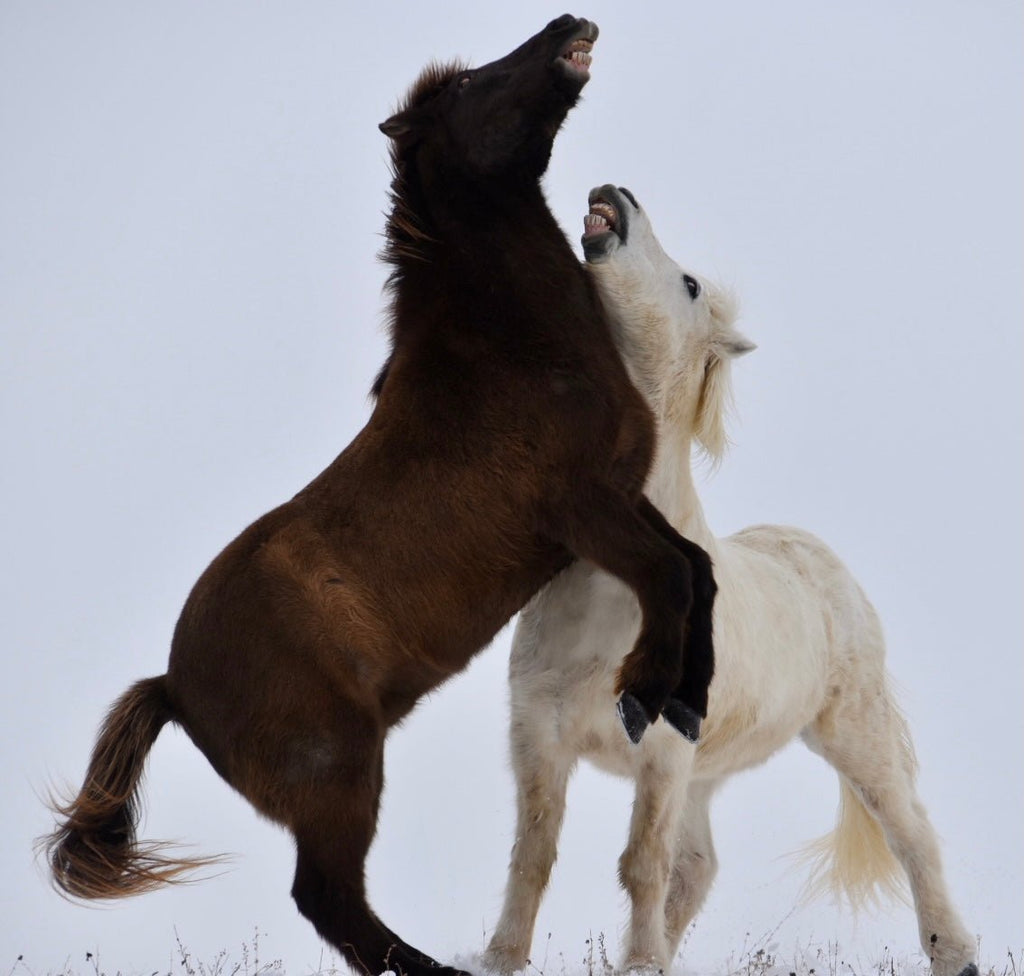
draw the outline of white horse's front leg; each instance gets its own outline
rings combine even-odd
[[[718,864],[711,833],[709,804],[716,783],[710,781],[694,781],[690,784],[681,824],[677,828],[678,839],[666,906],[666,935],[669,953],[674,957],[686,929],[703,905],[717,872]]]
[[[678,835],[678,824],[683,811],[686,788],[693,761],[696,746],[677,737],[650,734],[642,745],[636,778],[636,788],[628,842],[619,862],[619,878],[631,901],[631,919],[624,965],[625,970],[668,971],[670,949],[666,935],[666,904]]]
[[[555,747],[549,736],[537,732],[548,724],[536,716],[530,716],[537,721],[514,722],[511,732],[513,768],[517,785],[517,824],[503,907],[497,926],[484,955],[484,964],[489,969],[503,974],[523,970],[527,964],[538,910],[557,854],[557,844],[564,815],[568,779],[575,761]]]

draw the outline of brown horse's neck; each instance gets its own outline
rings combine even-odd
[[[381,256],[394,267],[397,277],[411,266],[435,258],[449,246],[457,246],[466,232],[474,228],[483,229],[505,219],[513,219],[516,213],[528,214],[537,219],[544,217],[555,226],[537,179],[511,174],[508,179],[473,180],[449,173],[439,175],[421,173],[417,157],[395,161],[390,190],[391,207],[385,230],[386,243]]]
[[[395,345],[415,335],[470,327],[500,340],[503,335],[523,343],[539,338],[533,330],[553,330],[552,307],[576,309],[572,314],[593,321],[601,320],[596,297],[572,249],[550,211],[539,186],[535,182],[504,187],[501,193],[484,193],[465,187],[451,193],[433,194],[429,207],[413,189],[407,188],[401,200],[397,199],[388,224],[388,245],[384,255],[394,269],[390,280],[394,300],[392,329]],[[411,202],[419,200],[419,211],[411,210]],[[486,318],[479,317],[480,308],[489,310]]]

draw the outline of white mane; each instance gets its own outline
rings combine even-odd
[[[753,345],[735,331],[734,325],[738,317],[738,304],[732,292],[721,288],[708,287],[712,329],[708,338],[704,375],[699,394],[694,427],[694,437],[712,464],[717,466],[721,461],[729,444],[726,421],[734,406],[731,370],[731,360],[753,349]]]

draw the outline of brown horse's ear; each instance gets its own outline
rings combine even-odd
[[[393,115],[379,125],[380,131],[391,139],[398,139],[408,136],[416,128],[416,113],[407,110]]]

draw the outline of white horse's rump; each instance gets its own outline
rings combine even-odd
[[[949,901],[933,829],[915,791],[915,762],[907,728],[888,686],[881,629],[875,611],[852,576],[822,541],[799,529],[765,524],[716,540],[705,521],[691,478],[690,451],[694,439],[716,460],[725,448],[724,414],[729,398],[729,360],[754,348],[735,328],[730,298],[709,282],[684,272],[664,253],[631,193],[608,186],[592,192],[584,242],[589,267],[612,317],[625,363],[659,419],[659,445],[647,493],[677,529],[711,553],[719,588],[715,611],[716,670],[701,739],[696,748],[662,721],[651,727],[638,747],[629,744],[615,716],[614,676],[640,625],[637,603],[625,586],[586,563],[575,564],[535,597],[519,617],[511,657],[511,752],[518,789],[518,820],[504,907],[484,960],[489,967],[507,973],[526,966],[539,904],[555,857],[569,777],[580,756],[637,783],[629,838],[618,871],[632,904],[624,967],[667,970],[688,924],[703,904],[717,869],[709,819],[709,798],[725,777],[761,762],[798,735],[838,771],[842,801],[836,830],[818,850],[824,859],[817,880],[845,891],[854,905],[881,888],[899,888],[906,874],[917,912],[921,942],[937,976],[973,975],[973,941]]]

